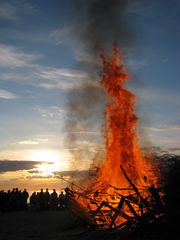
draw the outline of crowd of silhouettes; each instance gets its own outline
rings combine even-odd
[[[60,194],[57,193],[55,189],[54,188],[52,193],[51,194],[47,188],[45,191],[42,189],[38,192],[34,191],[30,197],[29,194],[26,189],[22,191],[17,188],[15,188],[11,191],[10,189],[6,192],[3,190],[0,191],[0,211],[2,212],[15,211],[19,211],[23,210],[28,211],[28,210],[32,211],[51,210],[60,210],[68,208],[70,205],[70,190],[68,187],[64,189],[65,193],[62,190]]]
[[[11,211],[18,210],[27,210],[28,208],[27,199],[28,201],[29,194],[25,188],[24,191],[22,191],[17,188],[13,188],[13,190],[11,191],[9,190],[6,192],[3,190],[0,191],[0,208],[1,212]]]

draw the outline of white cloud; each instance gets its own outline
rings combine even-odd
[[[34,109],[40,113],[42,117],[47,118],[54,118],[54,119],[58,118],[62,118],[66,116],[67,112],[59,107],[57,106],[45,107],[39,106]]]
[[[50,34],[50,39],[51,39],[57,44],[61,44],[65,39],[69,39],[69,40],[71,39],[70,35],[72,32],[74,27],[72,26],[68,27],[70,26],[66,27],[65,27],[61,29],[57,29],[53,30]]]
[[[35,61],[41,57],[43,57],[38,53],[28,53],[19,48],[3,44],[0,44],[0,68],[1,66],[0,79],[3,81],[16,82],[43,88],[51,90],[52,89],[61,89],[66,90],[79,87],[86,78],[86,81],[89,77],[87,73],[76,69],[64,68],[57,68],[44,66],[36,63]]]
[[[100,132],[96,131],[89,131],[82,130],[78,131],[72,131],[71,133],[83,135],[94,135],[101,136],[102,134]]]
[[[140,99],[141,102],[145,101],[153,103],[155,102],[157,106],[157,103],[169,104],[173,104],[175,105],[179,104],[180,100],[180,98],[179,93],[173,92],[169,89],[170,90],[166,90],[162,89],[163,90],[158,89],[148,88],[149,89],[145,88],[141,89],[135,89],[137,94]]]
[[[82,71],[73,69],[62,69],[46,67],[38,67],[37,70],[36,74],[37,78],[41,79],[41,82],[37,85],[40,87],[46,88],[47,89],[51,89],[56,88],[66,90],[74,88],[78,88],[86,78],[87,81],[89,77],[88,74]]]
[[[165,130],[164,129],[157,127],[144,127],[144,129],[151,131],[157,132],[161,131]],[[153,136],[155,135],[151,134],[149,135]]]
[[[23,145],[37,145],[40,143],[38,141],[26,140],[18,142],[18,144]]]
[[[17,97],[14,93],[7,91],[3,89],[0,89],[0,98],[5,99],[16,99]]]
[[[39,84],[38,85],[38,86],[46,89],[50,89],[48,90],[56,88],[56,85],[55,84],[45,83],[41,83]]]
[[[180,128],[180,124],[176,124],[172,125],[167,125],[156,127],[145,127],[145,129],[152,131],[156,131],[154,132],[159,131],[163,131],[176,130],[177,131],[178,130],[179,132]]]
[[[38,145],[42,143],[46,143],[50,140],[46,138],[38,138],[33,140],[27,139],[29,140],[23,140],[18,142],[19,145]],[[17,144],[16,142],[15,144]]]
[[[87,73],[83,72],[79,70],[67,69],[48,68],[41,68],[43,69],[39,69],[39,76],[41,76],[43,78],[57,81],[58,80],[62,78],[62,77],[70,79],[83,79],[88,77]]]
[[[87,64],[91,64],[95,65],[94,64],[98,65],[100,63],[100,59],[98,56],[95,60],[92,55],[92,54],[87,52],[87,51],[80,49],[75,49],[75,59],[80,62],[89,63]]]
[[[22,82],[23,84],[26,83],[32,85],[36,82],[36,78],[33,71],[31,70],[33,69],[23,69],[25,68],[19,69],[20,68],[16,69],[9,69],[8,72],[5,70],[3,72],[3,69],[1,74],[0,72],[0,79],[3,81],[17,82],[20,83]]]
[[[37,140],[37,141],[42,142],[48,142],[50,140],[46,138],[40,138],[38,139]]]
[[[19,48],[3,44],[0,44],[0,70],[1,68],[0,77],[0,81],[16,82],[25,85],[30,85],[34,87],[38,87],[43,88],[49,90],[58,89],[65,90],[77,89],[82,87],[84,82],[89,83],[89,84],[99,88],[99,84],[95,81],[94,82],[90,81],[89,75],[87,72],[76,69],[64,68],[59,68],[44,66],[36,63],[36,60],[43,56],[38,53],[28,53]],[[96,75],[92,78],[96,79]]]
[[[26,53],[24,52],[20,49],[13,46],[3,45],[5,44],[0,44],[0,66],[3,67],[13,67],[11,68],[20,67],[24,67],[26,66],[35,60],[39,59],[41,56],[40,54],[36,53]]]

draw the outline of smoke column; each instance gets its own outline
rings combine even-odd
[[[89,143],[97,139],[97,135],[89,134],[79,134],[83,131],[94,131],[99,130],[102,123],[103,116],[102,109],[104,109],[106,98],[104,91],[98,84],[101,67],[98,63],[99,57],[98,50],[102,49],[107,53],[112,50],[113,45],[118,45],[122,49],[132,46],[133,34],[131,29],[126,22],[124,13],[127,6],[127,0],[76,0],[74,3],[74,13],[73,20],[75,25],[73,34],[76,38],[78,49],[82,50],[88,54],[88,61],[86,62],[81,61],[78,66],[82,70],[86,71],[89,75],[88,79],[85,79],[79,87],[75,89],[71,89],[68,93],[68,100],[67,104],[69,120],[66,123],[67,140],[68,145],[72,147],[74,159],[74,164],[79,166],[80,162],[88,160],[87,158],[94,158],[98,152],[89,152],[90,146],[88,143],[86,147],[82,147],[81,143],[84,142]],[[81,146],[81,150],[77,150]]]
[[[107,51],[108,48],[112,49],[112,44],[117,44],[121,45],[121,48],[130,46],[133,40],[133,34],[132,30],[125,20],[124,15],[125,11],[127,7],[127,0],[88,0],[86,1],[80,0],[76,2],[77,16],[79,15],[78,21],[79,19],[80,34],[82,42],[86,44],[90,51],[95,50],[100,47]],[[84,22],[84,26],[82,26],[82,22]]]

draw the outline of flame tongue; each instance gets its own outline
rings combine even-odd
[[[135,96],[129,91],[123,87],[124,82],[128,81],[128,75],[121,63],[121,58],[119,50],[120,49],[114,48],[112,58],[108,58],[101,52],[101,56],[103,63],[103,68],[101,84],[106,89],[108,97],[112,100],[106,107],[105,115],[106,119],[105,118],[106,125],[104,131],[105,131],[106,147],[106,158],[104,163],[99,173],[95,187],[97,189],[104,185],[110,184],[116,187],[128,187],[128,183],[125,179],[120,169],[120,164],[124,167],[130,178],[138,184],[140,184],[140,180],[143,180],[145,168],[143,159],[141,154],[136,135],[136,131],[135,127],[137,120],[137,118],[134,112]]]

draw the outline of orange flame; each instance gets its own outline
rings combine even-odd
[[[100,171],[95,186],[97,189],[104,185],[110,184],[116,187],[127,187],[128,183],[120,169],[120,165],[122,165],[133,182],[139,185],[143,183],[144,179],[147,179],[147,175],[151,168],[150,163],[146,162],[141,153],[140,148],[138,144],[136,133],[136,128],[137,118],[134,111],[135,99],[136,101],[135,95],[123,87],[123,85],[128,79],[128,75],[123,66],[121,62],[121,57],[120,52],[118,48],[114,48],[112,58],[108,59],[102,51],[101,56],[103,63],[103,68],[101,84],[106,90],[107,94],[111,101],[106,107],[105,117],[106,117],[105,135],[106,143],[106,158]]]
[[[109,59],[102,51],[100,55],[103,63],[103,67],[101,84],[105,89],[111,102],[106,105],[105,116],[105,124],[104,134],[106,142],[106,158],[99,171],[95,182],[89,193],[85,192],[79,193],[82,198],[74,199],[74,205],[78,213],[78,211],[86,213],[90,210],[94,210],[106,201],[110,205],[112,204],[111,208],[118,205],[119,199],[119,190],[121,189],[125,195],[133,193],[132,187],[128,181],[120,167],[122,165],[128,177],[137,187],[149,186],[152,182],[157,179],[154,173],[151,164],[144,157],[141,153],[136,133],[136,127],[137,119],[134,108],[136,99],[133,93],[132,93],[123,87],[124,83],[128,80],[128,75],[121,62],[121,56],[118,48],[113,48],[113,56]],[[124,221],[120,215],[115,221],[120,223]],[[107,222],[109,221],[109,215],[103,215]],[[129,212],[128,207],[124,205],[125,211]],[[87,181],[85,181],[83,185],[87,187]],[[102,209],[106,210],[106,203]],[[93,204],[93,198],[95,202]]]

